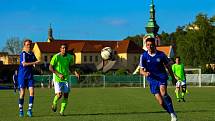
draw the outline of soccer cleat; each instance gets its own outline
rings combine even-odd
[[[58,113],[61,115],[59,116],[65,116],[63,112]]]
[[[186,102],[184,98],[181,98],[183,102]]]
[[[28,109],[27,114],[29,117],[32,117],[32,112],[33,111],[29,110]]]
[[[176,115],[173,113],[169,114],[171,115],[171,121],[178,121]]]
[[[24,117],[24,112],[22,111],[19,112],[19,117]]]
[[[55,112],[57,111],[57,105],[54,105],[54,103],[51,107],[52,111]]]
[[[181,101],[178,97],[177,100],[177,102],[180,102]]]

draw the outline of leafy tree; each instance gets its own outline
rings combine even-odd
[[[139,46],[142,47],[143,45],[143,39],[144,35],[142,33],[141,35],[129,36],[123,40],[130,40],[134,42]]]
[[[8,54],[12,55],[16,55],[20,53],[22,50],[22,41],[17,37],[12,37],[8,39],[7,38],[6,44],[2,51],[4,52],[8,52]]]
[[[215,42],[214,40],[215,36],[214,32],[215,34],[214,18],[208,18],[207,15],[201,13],[196,16],[196,20],[192,23],[187,25],[187,28],[183,27],[179,27],[177,28],[175,33],[173,34],[176,41],[177,49],[176,48],[177,55],[181,56],[184,61],[185,64],[192,67],[202,66],[203,67],[207,65],[205,64],[211,63],[215,63],[215,58],[214,60],[215,54],[214,52]]]
[[[161,41],[161,45],[169,45],[173,44],[172,41],[171,35],[163,31],[162,32],[159,36]]]

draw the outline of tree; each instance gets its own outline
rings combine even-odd
[[[161,44],[162,45],[172,45],[173,44],[172,41],[171,35],[163,31],[162,32],[159,36],[160,36]]]
[[[8,52],[8,54],[12,55],[16,55],[20,53],[22,50],[22,41],[17,37],[12,37],[8,39],[7,39],[5,47],[1,50],[4,52]]]
[[[142,47],[143,45],[143,39],[144,35],[142,33],[141,35],[129,36],[123,40],[130,40],[134,42],[139,46]]]
[[[214,40],[215,36],[214,32],[215,34],[214,18],[208,18],[207,15],[201,13],[196,16],[196,20],[192,23],[187,25],[187,27],[178,27],[175,33],[174,32],[174,37],[176,40],[176,45],[177,47],[176,51],[177,55],[181,56],[184,61],[185,64],[190,66],[193,67],[201,66],[203,67],[210,63],[215,63],[215,58],[214,60],[215,54],[214,52],[215,42]]]

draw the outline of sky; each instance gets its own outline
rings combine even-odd
[[[0,52],[4,46],[7,40],[13,37],[17,37],[21,40],[28,38],[34,42],[41,41],[47,41],[49,24],[51,24],[53,31],[53,35],[55,39],[82,40],[121,40],[129,36],[133,36],[139,34],[146,34],[145,27],[149,19],[149,8],[152,0],[1,0],[0,5]],[[154,0],[157,24],[160,26],[159,33],[163,31],[170,33],[170,32],[174,32],[177,26],[182,26],[191,23],[195,20],[195,16],[199,13],[207,14],[210,17],[215,15],[215,0]]]

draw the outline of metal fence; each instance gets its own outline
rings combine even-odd
[[[76,80],[78,79],[73,75],[70,75],[69,79],[72,86],[73,87],[125,87],[142,87],[144,88],[149,85],[148,84],[143,76],[137,75],[119,75],[121,76],[115,75],[82,75],[80,76],[80,80]],[[206,86],[215,86],[215,74],[186,74],[187,84],[187,85],[192,86],[199,86],[197,87]],[[47,87],[51,88],[52,86],[52,75],[35,75],[34,78],[36,82],[36,86]],[[172,85],[171,80],[169,80],[167,84]]]

